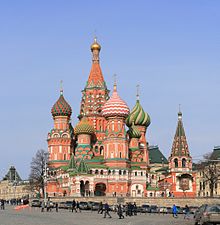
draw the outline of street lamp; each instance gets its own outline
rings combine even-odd
[[[46,159],[45,161],[44,168],[43,173],[44,171],[43,175],[43,179],[44,189],[44,204],[46,205],[47,196],[46,191],[46,186],[48,175],[49,168],[47,166]]]

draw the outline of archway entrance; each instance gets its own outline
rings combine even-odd
[[[105,190],[106,192],[106,185],[103,183],[97,183],[95,186],[95,193],[94,191],[95,196],[105,196],[106,195]]]
[[[89,181],[86,181],[85,184],[85,196],[90,196],[90,186]]]
[[[80,194],[81,196],[85,196],[85,186],[84,181],[81,180],[80,183]]]

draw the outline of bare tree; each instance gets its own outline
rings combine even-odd
[[[33,192],[34,191],[38,190],[36,191],[43,193],[43,197],[44,195],[44,181],[43,177],[44,173],[45,163],[49,162],[48,161],[48,152],[44,151],[46,150],[40,149],[42,150],[38,150],[35,156],[35,157],[32,158],[31,167],[31,171],[29,177],[30,182],[30,186]]]
[[[201,161],[197,166],[198,171],[202,172],[203,174],[204,182],[209,186],[210,192],[210,197],[213,197],[214,193],[214,189],[217,184],[220,180],[220,161],[215,154],[214,155],[213,152],[205,155],[204,156],[204,161]]]

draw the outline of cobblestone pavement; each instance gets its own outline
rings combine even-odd
[[[179,217],[175,219],[170,215],[164,215],[156,214],[152,215],[146,214],[148,215],[140,215],[129,217],[125,217],[125,219],[118,219],[117,214],[111,212],[112,218],[103,218],[103,215],[97,214],[97,212],[86,211],[82,211],[82,213],[69,212],[68,210],[61,210],[58,212],[53,211],[51,212],[45,212],[41,213],[40,209],[36,208],[22,209],[24,210],[17,211],[10,207],[6,207],[4,211],[0,210],[0,225],[103,225],[101,224],[108,225],[147,225],[145,224],[152,225],[193,225],[193,219],[187,220],[183,220],[183,215],[179,215]]]

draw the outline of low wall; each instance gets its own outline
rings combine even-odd
[[[107,202],[112,205],[112,204],[116,204],[118,201],[126,203],[127,202],[136,202],[137,205],[147,204],[152,205],[163,206],[170,207],[174,204],[183,207],[187,204],[189,206],[199,206],[203,204],[220,204],[220,198],[133,198],[129,197],[123,198],[110,197],[106,197],[102,196],[104,197],[52,197],[51,200],[55,202],[58,201],[58,202],[65,201],[71,201],[74,199],[77,201],[91,201],[98,202],[102,201],[103,202]]]

